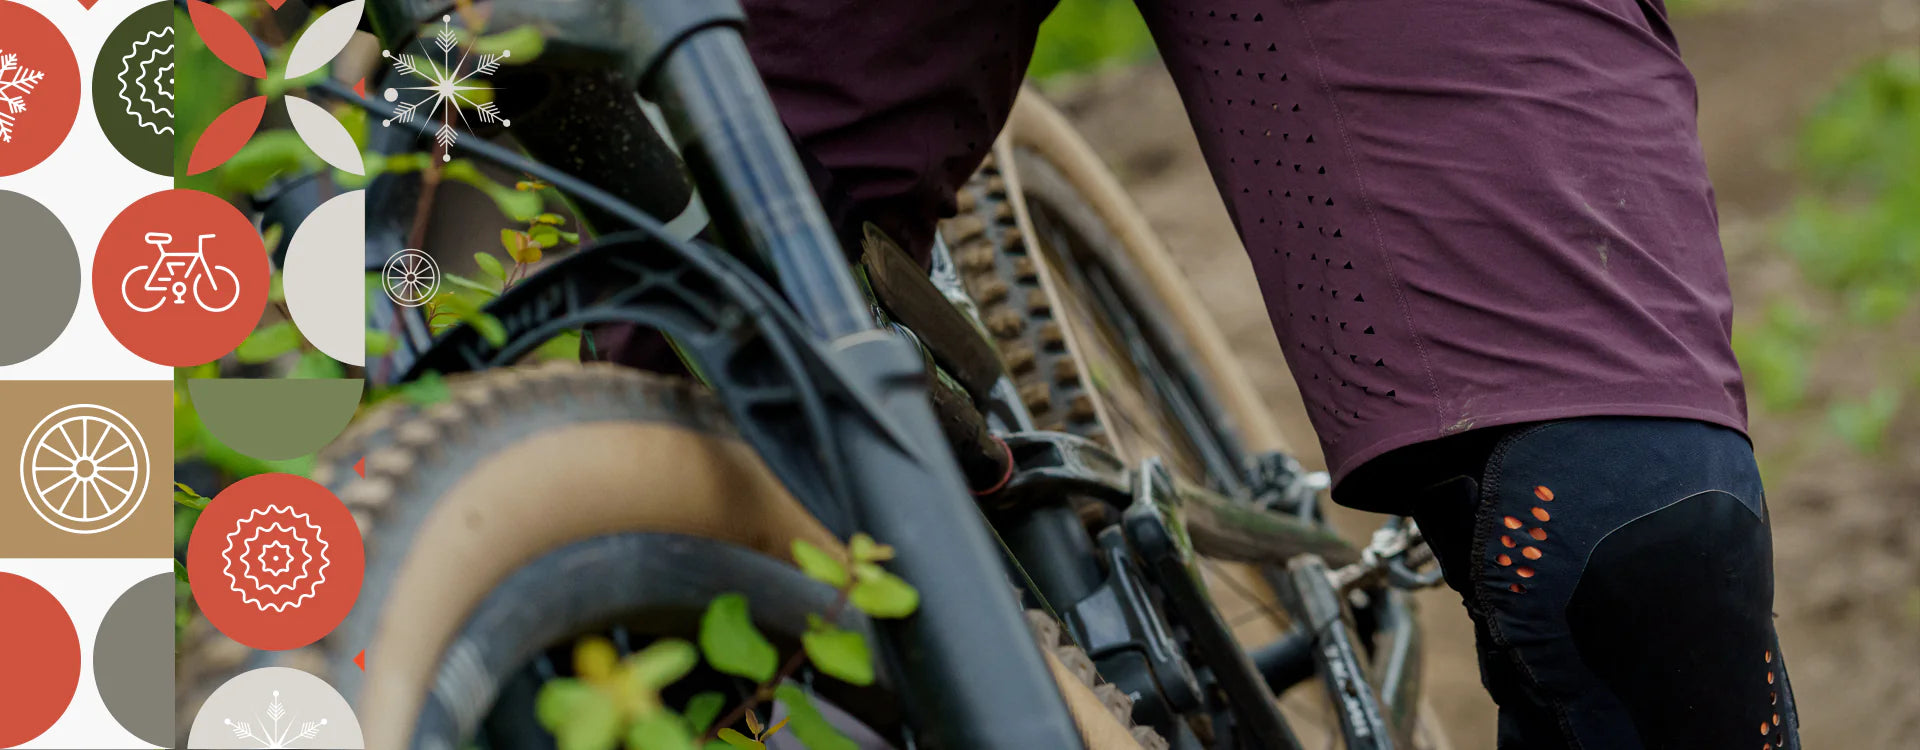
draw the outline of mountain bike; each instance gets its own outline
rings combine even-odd
[[[891,569],[921,591],[919,613],[899,622],[840,617],[877,644],[879,680],[864,688],[798,674],[794,679],[877,748],[1299,748],[1304,744],[1274,695],[1315,683],[1331,706],[1326,725],[1348,748],[1439,747],[1444,742],[1418,709],[1420,641],[1407,592],[1438,581],[1416,527],[1395,519],[1362,548],[1337,537],[1318,508],[1326,476],[1302,470],[1169,258],[1087,146],[1037,96],[1023,95],[1007,133],[962,197],[963,214],[942,226],[930,271],[876,238],[852,270],[742,44],[740,9],[728,2],[499,0],[488,7],[495,27],[534,26],[547,37],[538,63],[501,71],[501,101],[524,153],[481,138],[459,138],[452,153],[549,184],[569,197],[594,238],[506,291],[487,308],[503,331],[433,330],[421,311],[370,294],[369,324],[399,342],[365,369],[377,384],[446,375],[447,401],[373,409],[322,454],[315,475],[352,509],[366,534],[367,579],[353,614],[319,646],[320,667],[356,706],[370,747],[540,748],[553,743],[532,717],[539,684],[567,673],[563,653],[577,637],[604,633],[623,650],[695,632],[703,607],[720,592],[747,593],[756,624],[787,652],[835,592],[799,574],[788,558],[793,539],[836,550],[857,530],[897,547]],[[553,336],[604,323],[635,323],[667,333],[699,381],[598,364],[517,365]],[[1271,609],[1284,635],[1250,652],[1237,642],[1206,581],[1224,562],[1249,566],[1279,594]],[[415,177],[386,175],[369,185],[367,270],[377,273],[408,246],[422,187]],[[387,50],[404,49],[444,2],[373,3],[371,25]],[[393,106],[324,80],[311,90],[391,120]],[[668,230],[696,197],[714,222],[696,237]],[[423,129],[375,133],[374,151],[409,152]],[[322,190],[287,189],[268,211],[294,216]],[[695,674],[715,689],[741,691],[723,675]],[[645,101],[658,103],[664,128],[652,126]]]

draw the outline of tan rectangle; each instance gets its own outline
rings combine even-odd
[[[172,556],[172,383],[168,381],[0,381],[0,472],[0,558],[155,558]]]

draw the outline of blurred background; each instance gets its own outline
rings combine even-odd
[[[1723,241],[1736,301],[1735,344],[1747,377],[1755,440],[1769,491],[1776,559],[1776,616],[1795,687],[1807,747],[1908,748],[1920,733],[1920,3],[1913,0],[1667,0],[1682,52],[1699,83],[1699,131],[1717,194]],[[1315,451],[1307,421],[1268,324],[1251,271],[1206,169],[1173,87],[1130,0],[1064,0],[1044,27],[1031,72],[1116,170],[1211,308],[1269,402],[1281,407],[1297,448]],[[1491,747],[1495,709],[1479,686],[1468,625],[1455,594],[1445,590],[1427,593],[1428,693],[1459,748]],[[1377,520],[1348,518],[1349,532],[1364,533]]]

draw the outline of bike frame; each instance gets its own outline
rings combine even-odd
[[[216,235],[199,235],[196,250],[176,252],[160,249],[159,254],[143,286],[143,291],[158,292],[172,291],[169,286],[156,286],[155,282],[158,278],[162,268],[169,265],[168,259],[186,259],[186,265],[177,280],[191,279],[196,265],[208,274],[214,289],[218,290],[218,280],[212,276],[211,265],[205,260],[204,241]],[[175,277],[170,276],[162,281],[168,282],[176,281]]]
[[[569,4],[494,0],[491,18],[501,28],[534,23],[551,37],[541,63],[569,71],[553,88],[603,87],[614,116],[521,134],[534,160],[479,138],[460,139],[453,151],[546,181],[574,201],[598,239],[504,293],[489,308],[508,331],[499,345],[464,326],[434,338],[417,312],[370,304],[370,324],[396,334],[399,350],[369,362],[367,376],[377,383],[510,364],[558,333],[596,323],[633,322],[670,333],[725,403],[743,435],[813,514],[841,537],[863,530],[897,547],[893,569],[923,593],[916,617],[877,624],[884,673],[893,674],[917,747],[968,748],[1081,748],[1077,731],[1008,587],[1022,577],[1039,603],[1058,613],[1090,653],[1100,618],[1133,618],[1117,632],[1161,638],[1174,623],[1191,636],[1194,653],[1161,660],[1161,669],[1183,671],[1189,656],[1204,668],[1244,733],[1266,747],[1297,748],[1272,695],[1317,674],[1324,675],[1350,748],[1386,748],[1408,733],[1418,677],[1416,632],[1400,592],[1372,589],[1393,650],[1381,675],[1366,680],[1359,629],[1325,566],[1358,562],[1362,553],[1315,523],[1310,509],[1292,517],[1251,509],[1261,471],[1209,483],[1243,500],[1174,482],[1155,460],[1130,468],[1087,441],[1046,432],[1011,435],[1018,471],[995,500],[1000,511],[1078,494],[1100,498],[1123,512],[1124,521],[1097,553],[1081,532],[1076,543],[1113,562],[1115,592],[1139,600],[1121,609],[1066,611],[1065,577],[1041,561],[1031,577],[1007,553],[1033,526],[1014,525],[1000,539],[962,480],[930,408],[923,357],[911,344],[874,326],[839,246],[740,38],[741,12],[731,0],[605,0]],[[1275,583],[1300,630],[1251,660],[1234,642],[1194,571],[1197,554],[1291,567]],[[669,130],[715,222],[715,234],[746,257],[669,235],[655,215],[672,215],[692,193],[670,165],[672,152],[640,114],[634,87],[665,110]],[[369,185],[368,262],[375,269],[402,247],[419,192],[414,178],[386,175]],[[390,50],[410,42],[419,21],[451,10],[448,2],[401,0],[370,5],[373,28]],[[574,173],[552,167],[571,145],[614,136],[639,146],[613,158],[576,162]],[[327,79],[315,91],[390,118],[393,107]],[[407,152],[426,125],[375,132],[375,151]],[[294,183],[265,212],[292,214],[319,194],[312,185]],[[1150,588],[1176,613],[1155,625],[1141,620]],[[1211,403],[1184,410],[1181,421],[1205,422]],[[1043,534],[1042,550],[1062,538]]]

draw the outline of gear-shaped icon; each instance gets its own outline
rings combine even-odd
[[[241,596],[242,600],[264,611],[284,612],[299,606],[316,595],[318,587],[326,581],[326,572],[331,563],[327,555],[329,543],[308,514],[297,512],[291,506],[268,505],[250,513],[236,522],[221,553],[230,589]]]

